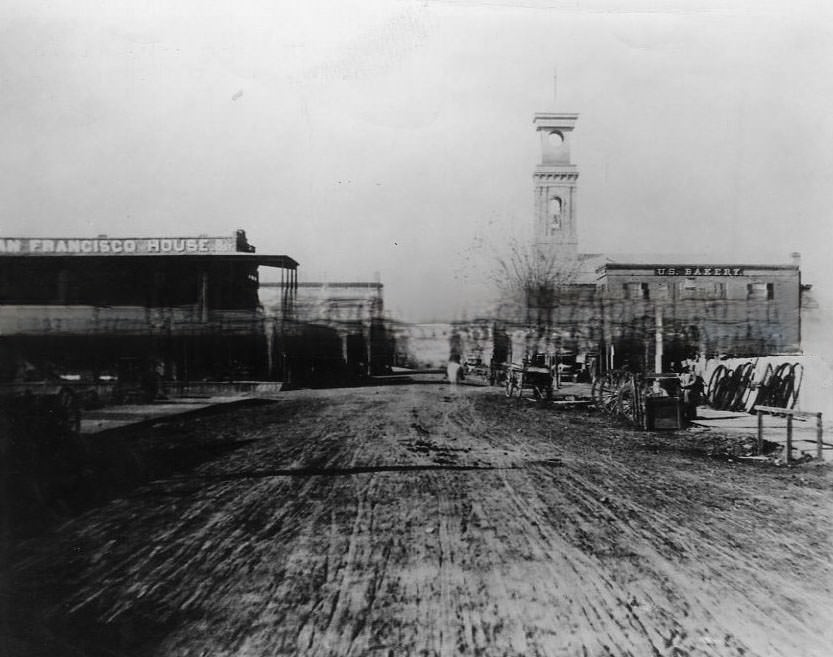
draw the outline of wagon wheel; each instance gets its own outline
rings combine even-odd
[[[602,376],[595,376],[591,382],[591,392],[590,390],[591,399],[596,400],[598,395],[598,390],[602,382]]]
[[[749,401],[749,397],[752,392],[752,380],[755,375],[755,365],[750,362],[740,366],[735,382],[734,397],[732,400],[732,411],[745,411],[747,402]]]
[[[600,382],[597,392],[597,407],[601,410],[611,415],[616,412],[618,401],[618,388],[608,378],[600,379]]]
[[[640,426],[639,402],[634,381],[632,380],[620,386],[617,392],[617,412],[630,422],[636,427]]]
[[[706,394],[710,404],[715,408],[717,408],[716,399],[717,401],[717,394],[720,382],[725,377],[729,370],[723,365],[719,365],[713,372],[711,376],[706,390]]]
[[[776,371],[781,373],[776,385],[773,397],[773,405],[778,407],[787,408],[791,408],[790,403],[792,399],[794,405],[795,377],[795,366],[785,363]]]
[[[518,372],[515,378],[515,387],[517,394],[519,400],[523,395],[523,390],[525,382],[525,377],[524,372],[520,371],[522,372]]]
[[[745,410],[746,402],[748,398],[752,380],[754,373],[754,365],[750,361],[742,365],[737,369],[733,378],[733,382],[731,398],[729,401],[729,410],[736,411],[740,411]]]
[[[769,388],[773,379],[773,368],[771,364],[767,364],[766,369],[758,385],[757,393],[755,397],[755,401],[752,407],[753,408],[758,405],[767,405],[767,400],[769,392]]]
[[[515,374],[511,372],[507,372],[505,382],[505,394],[507,398],[511,398],[517,391],[519,395],[518,383],[516,379]]]
[[[792,365],[793,371],[793,388],[790,404],[786,407],[792,409],[797,402],[803,378],[804,369],[802,363],[796,363]]]
[[[790,377],[792,370],[790,363],[783,363],[775,369],[767,398],[767,405],[778,407],[784,407],[783,393],[787,384],[786,381]]]
[[[728,410],[730,399],[732,395],[732,383],[735,373],[734,371],[724,367],[724,371],[720,375],[715,383],[713,393],[713,400],[712,404],[715,409],[722,410]]]
[[[740,370],[729,369],[724,377],[719,381],[716,392],[717,408],[724,410],[731,410],[731,406],[735,395],[735,383]]]
[[[553,395],[551,386],[541,385],[535,385],[533,388],[533,395],[537,401],[541,401],[545,400],[547,401],[551,401]]]
[[[57,402],[57,422],[59,430],[64,433],[75,436],[79,434],[81,422],[80,407],[76,395],[70,390],[64,388],[58,393]]]
[[[781,387],[779,388],[778,395],[779,406],[787,409],[791,408],[790,402],[794,397],[794,390],[795,380],[791,370],[788,376],[783,379]]]

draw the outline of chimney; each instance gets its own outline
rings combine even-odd
[[[792,252],[790,255],[792,262],[792,263],[796,268],[800,268],[801,262],[801,253],[799,252]]]

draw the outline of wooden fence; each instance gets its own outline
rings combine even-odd
[[[786,439],[785,462],[789,464],[791,456],[793,432],[793,418],[803,421],[808,421],[815,417],[817,432],[817,460],[823,460],[823,428],[821,412],[808,412],[770,406],[756,405],[753,409],[757,414],[758,419],[757,432],[757,454],[763,454],[763,415],[787,416]]]

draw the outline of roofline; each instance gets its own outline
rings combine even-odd
[[[311,288],[317,287],[324,288],[355,288],[380,289],[384,287],[381,282],[343,282],[298,282],[298,286],[302,288],[304,287]]]
[[[51,254],[46,255],[36,254],[8,254],[0,255],[0,263],[11,261],[29,261],[36,260],[41,262],[62,261],[87,261],[92,260],[117,262],[126,261],[168,261],[172,260],[241,262],[248,261],[252,264],[288,269],[296,269],[300,264],[288,255],[275,255],[239,252],[221,254],[167,253],[139,254]]]
[[[768,265],[754,264],[735,264],[729,265],[725,263],[717,265],[711,265],[684,263],[667,264],[669,263],[640,264],[628,263],[606,263],[601,265],[596,269],[596,273],[600,273],[604,270],[609,269],[634,270],[643,269],[670,268],[682,269],[686,268],[697,269],[702,269],[707,267],[716,268],[762,269],[767,270],[800,270],[799,266],[791,264]]]

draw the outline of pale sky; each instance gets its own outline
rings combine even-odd
[[[533,212],[532,175],[539,153],[531,116],[553,107],[553,72],[558,69],[557,110],[580,113],[573,139],[573,159],[579,168],[578,219],[581,252],[716,253],[726,262],[787,262],[790,251],[802,252],[804,280],[833,299],[833,221],[833,14],[825,2],[627,1],[395,1],[155,0],[6,1],[0,8],[0,236],[132,236],[224,234],[243,227],[259,252],[288,254],[300,262],[300,280],[370,280],[380,272],[387,308],[397,319],[452,319],[476,312],[495,246],[529,232]]]

